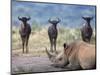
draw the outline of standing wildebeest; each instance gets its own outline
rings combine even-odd
[[[93,18],[94,17],[82,17],[86,22],[82,28],[81,31],[82,40],[86,42],[90,42],[93,31],[91,27],[90,22]]]
[[[23,52],[24,54],[24,46],[26,42],[26,53],[28,53],[28,42],[31,31],[31,29],[30,25],[26,22],[30,20],[30,16],[29,18],[25,17],[20,18],[19,16],[18,18],[21,22],[22,20],[22,22],[19,32],[22,40]]]
[[[48,30],[48,34],[51,46],[50,49],[52,53],[53,51],[53,46],[56,53],[56,41],[58,33],[57,29],[57,25],[60,21],[59,17],[58,20],[52,20],[50,19],[47,21],[53,25],[49,26]]]

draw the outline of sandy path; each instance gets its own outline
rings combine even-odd
[[[46,72],[50,71],[48,72],[53,71],[57,71],[66,70],[68,69],[56,68],[50,65],[53,64],[49,61],[48,57],[42,57],[44,56],[40,57],[26,56],[12,56],[12,72],[13,74],[18,73],[25,73],[34,72],[32,73],[41,72]]]

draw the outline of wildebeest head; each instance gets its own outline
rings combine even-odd
[[[81,17],[88,22],[90,22],[93,18],[94,17]]]
[[[54,20],[50,19],[49,18],[48,22],[54,25],[57,25],[61,20],[58,18]]]
[[[26,18],[28,17],[24,17],[20,18],[18,15],[18,19],[24,23],[25,23],[31,19],[30,17]]]
[[[46,48],[46,52],[49,58],[49,59],[53,64],[53,66],[58,67],[65,67],[65,65],[69,64],[68,57],[67,59],[66,51],[68,51],[69,47],[65,42],[63,46],[64,48],[64,50],[60,53],[57,54],[49,52]]]

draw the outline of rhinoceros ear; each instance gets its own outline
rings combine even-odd
[[[68,47],[68,46],[65,42],[63,45],[64,49],[67,49]]]
[[[66,43],[65,44],[64,42],[63,47],[66,48]]]

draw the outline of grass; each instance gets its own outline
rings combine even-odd
[[[46,52],[45,51],[45,47],[49,48],[48,49],[50,48],[50,44],[48,34],[48,27],[40,27],[39,25],[35,26],[37,25],[32,25],[32,30],[29,40],[29,53],[27,54],[24,53],[23,55],[22,50],[21,39],[19,33],[19,28],[14,26],[12,28],[12,56],[15,58],[12,58],[12,73],[16,74],[17,73],[25,73],[34,72],[37,68],[39,66],[34,67],[36,66],[32,65],[33,64],[37,65],[38,64],[30,61],[27,64],[26,60],[26,57],[30,57],[28,58],[27,59],[28,59],[32,57],[40,57],[38,58],[42,57],[47,56]],[[65,27],[59,27],[58,30],[57,46],[57,51],[61,51],[63,48],[63,43],[68,42],[66,43],[70,43],[76,40],[82,40],[81,37],[80,29],[73,29]],[[95,31],[91,39],[91,43],[94,44],[95,44]],[[40,70],[38,71],[40,71],[44,68],[45,71],[50,68],[46,66],[45,66],[44,65],[43,63],[43,65],[44,67]],[[20,64],[19,62],[15,62],[14,60],[24,62],[26,63]],[[19,57],[17,58],[16,57],[17,55]],[[37,63],[40,63],[41,63],[41,59],[40,62]],[[23,58],[21,59],[17,59],[20,58]],[[34,60],[33,58],[31,59]],[[38,60],[40,59],[35,59]],[[46,64],[48,63],[45,63],[45,64]],[[43,59],[42,60],[44,61]],[[48,61],[45,61],[46,62]],[[19,65],[21,66],[18,66]],[[46,67],[46,70],[45,68]]]
[[[45,55],[45,48],[46,46],[49,50],[50,44],[49,39],[47,31],[48,28],[46,27],[42,27],[38,25],[32,25],[32,30],[29,41],[29,47],[30,53],[34,55],[34,56],[39,55],[37,56]],[[57,49],[58,51],[62,49],[63,47],[63,43],[67,42],[68,43],[73,42],[75,40],[82,40],[81,37],[80,29],[73,29],[65,27],[60,27],[59,29],[58,27],[58,32],[57,45]],[[12,50],[15,54],[16,53],[20,54],[22,50],[20,49],[22,49],[21,40],[19,33],[19,28],[14,26],[12,28]],[[94,44],[95,44],[95,31],[91,39],[91,43]]]

